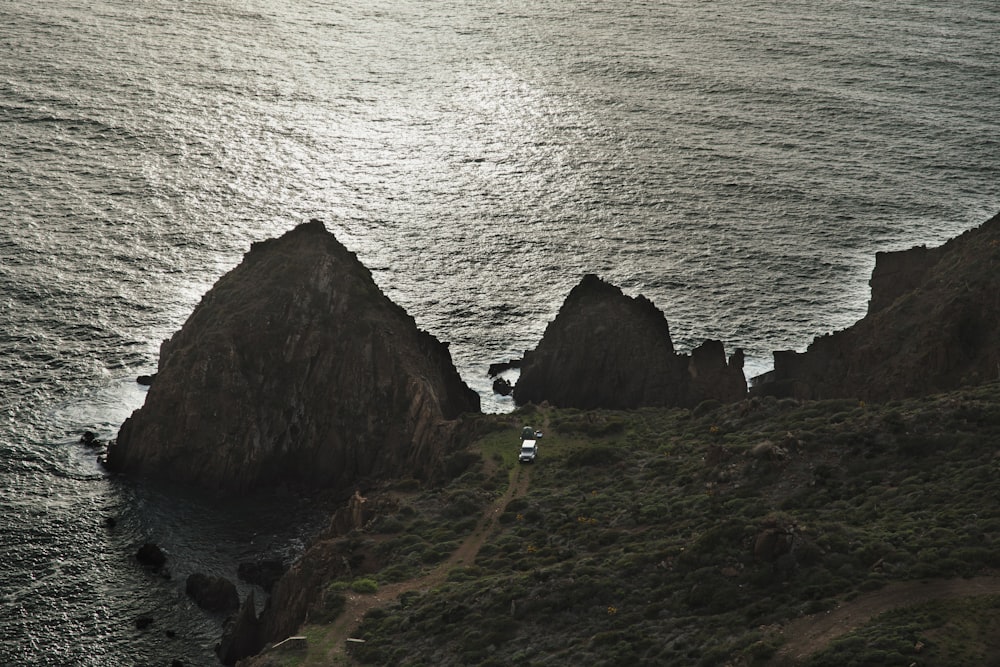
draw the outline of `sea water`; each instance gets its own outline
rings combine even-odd
[[[369,267],[382,290],[450,348],[457,367],[491,412],[511,410],[510,401],[492,395],[485,369],[535,346],[568,292],[588,271],[652,301],[666,314],[679,352],[712,337],[746,351],[748,376],[768,370],[773,349],[803,349],[814,336],[848,326],[864,315],[875,252],[943,242],[1000,211],[1000,7],[993,0],[793,1],[405,0],[332,1],[2,0],[0,9],[0,665],[211,664],[222,619],[198,611],[183,593],[183,578],[195,570],[235,577],[235,562],[262,554],[294,558],[316,521],[298,499],[255,505],[107,477],[78,439],[85,429],[109,439],[144,396],[134,376],[155,371],[159,343],[179,328],[203,294],[257,242],[316,216]],[[132,555],[147,540],[168,550],[170,579],[141,569]],[[141,615],[155,619],[145,631],[133,623]]]

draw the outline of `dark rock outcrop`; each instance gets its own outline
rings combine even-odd
[[[264,591],[269,593],[275,584],[288,569],[280,559],[264,559],[253,561],[247,561],[239,563],[237,573],[239,578],[248,583],[260,586]]]
[[[197,572],[190,575],[186,581],[185,591],[195,602],[201,608],[214,613],[224,613],[236,611],[239,606],[239,597],[236,587],[233,582],[223,577],[207,575]]]
[[[160,547],[152,543],[146,543],[139,547],[136,553],[136,558],[139,563],[145,567],[153,571],[159,571],[166,565],[167,557]]]
[[[496,377],[502,373],[511,370],[515,370],[521,368],[521,360],[516,359],[503,362],[492,363],[489,367],[487,373],[488,377]]]
[[[228,638],[223,642],[231,659],[242,659],[252,655],[268,643],[277,642],[292,635],[317,612],[322,616],[324,599],[330,581],[349,579],[377,572],[383,565],[376,552],[364,543],[346,541],[339,538],[363,527],[374,517],[391,515],[399,511],[398,499],[390,495],[365,498],[356,492],[331,518],[328,527],[293,566],[275,583],[259,617],[248,617],[230,627],[226,637],[243,637],[239,642],[234,643]]]
[[[691,406],[710,398],[728,402],[742,399],[746,393],[746,384],[742,369],[742,353],[735,354],[731,363],[727,363],[722,343],[708,340],[689,356],[675,353],[666,317],[644,296],[633,298],[594,275],[588,274],[569,294],[556,317],[549,325],[535,350],[526,352],[521,364],[521,375],[512,392],[517,404],[548,402],[559,407],[625,409],[647,406]]]
[[[872,401],[882,401],[925,395],[1000,378],[1000,215],[936,248],[919,247],[900,252],[878,253],[870,284],[872,292],[867,315],[847,329],[814,339],[805,352],[779,351],[774,353],[774,370],[754,380],[753,393],[811,399],[848,397]]]
[[[252,590],[242,605],[237,615],[228,621],[225,630],[222,640],[216,648],[217,655],[222,663],[226,665],[232,665],[242,658],[258,653],[265,645],[260,634],[259,621],[257,617],[254,595]]]
[[[371,571],[343,542],[333,539],[323,539],[314,543],[303,556],[275,585],[258,620],[252,625],[244,623],[246,630],[242,631],[247,650],[239,652],[231,648],[230,655],[236,658],[243,658],[254,654],[267,643],[279,641],[296,633],[298,629],[308,618],[309,610],[322,598],[328,582],[335,579],[362,575]]]
[[[109,469],[162,476],[207,487],[242,491],[287,484],[347,491],[358,479],[388,477],[403,472],[416,477],[432,474],[449,446],[456,443],[459,414],[479,411],[479,396],[464,384],[453,365],[447,346],[417,327],[412,317],[382,294],[368,270],[326,230],[321,221],[313,220],[275,239],[253,244],[240,265],[222,277],[201,301],[180,331],[162,344],[158,370],[143,407],[126,420],[106,457]]]
[[[494,393],[503,396],[507,396],[511,395],[513,391],[513,387],[507,379],[503,378],[496,378],[493,383],[493,389]]]

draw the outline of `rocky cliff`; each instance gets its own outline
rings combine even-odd
[[[376,489],[374,498],[363,497],[357,492],[331,516],[327,529],[313,542],[297,562],[275,584],[258,618],[251,597],[236,617],[232,618],[217,649],[220,660],[227,665],[236,664],[240,667],[271,664],[269,658],[243,660],[261,651],[267,644],[275,643],[295,634],[304,622],[321,623],[330,621],[330,602],[341,594],[328,586],[331,581],[355,578],[375,573],[385,565],[371,541],[343,537],[370,531],[372,519],[398,514],[401,506],[395,493],[381,493]]]
[[[459,414],[479,411],[479,397],[463,383],[453,365],[446,345],[416,327],[415,321],[381,292],[367,269],[327,231],[321,221],[313,220],[276,239],[253,244],[240,265],[222,277],[201,301],[181,330],[162,344],[158,372],[143,406],[124,422],[107,458],[109,468],[163,476],[208,487],[248,491],[260,486],[288,484],[349,490],[357,480],[368,477],[430,474],[454,438]]]
[[[918,247],[900,252],[878,253],[870,284],[872,292],[867,315],[848,329],[816,338],[803,353],[784,351],[774,353],[774,371],[755,380],[754,392],[811,399],[846,397],[877,401],[920,396],[1000,378],[1000,215],[936,248]]]
[[[644,406],[692,406],[708,398],[729,401],[739,400],[746,395],[746,383],[742,368],[742,353],[738,351],[727,364],[722,342],[708,341],[689,356],[675,353],[666,317],[644,296],[633,298],[594,275],[586,275],[567,297],[555,319],[550,323],[537,347],[526,353],[521,363],[521,375],[512,393],[518,404],[547,402],[560,407],[626,409]]]

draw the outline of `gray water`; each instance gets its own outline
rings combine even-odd
[[[133,377],[155,370],[159,343],[180,327],[203,293],[256,242],[317,216],[370,268],[383,290],[451,348],[456,365],[490,411],[509,411],[511,404],[490,394],[486,367],[533,348],[570,289],[588,271],[654,301],[666,314],[680,352],[713,337],[746,350],[748,376],[768,370],[773,349],[803,349],[814,336],[848,326],[864,314],[875,252],[943,242],[1000,211],[1000,7],[992,0],[815,1],[759,0],[610,2],[593,0],[324,2],[100,0],[89,2],[0,0],[0,577],[0,665],[210,664],[221,620],[199,612],[183,595],[183,577],[197,569],[235,576],[235,561],[263,551],[294,557],[308,530],[287,522],[288,507],[252,506],[107,477],[77,438],[87,428],[106,439],[144,398]],[[146,539],[161,543],[171,555],[172,579],[150,577],[130,555]],[[145,613],[157,618],[151,630],[137,631],[132,621]]]

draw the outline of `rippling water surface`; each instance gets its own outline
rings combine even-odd
[[[588,271],[650,298],[665,312],[681,352],[709,337],[746,349],[749,375],[768,369],[773,349],[801,349],[817,334],[845,327],[864,314],[875,251],[942,242],[1000,210],[1000,54],[1000,9],[993,0],[905,0],[893,3],[762,0],[599,2],[595,0],[294,2],[204,0],[200,2],[6,0],[0,6],[0,343],[0,664],[59,665],[210,664],[220,621],[196,611],[183,595],[183,576],[197,569],[235,576],[235,560],[263,551],[294,555],[305,529],[282,523],[284,508],[233,505],[107,478],[76,439],[87,428],[108,439],[143,396],[131,379],[155,368],[159,342],[179,327],[204,292],[256,242],[317,216],[370,267],[383,290],[450,347],[459,369],[492,411],[511,407],[490,394],[485,368],[534,346],[570,289]],[[152,578],[130,560],[130,551],[148,538],[170,550],[174,579]],[[132,620],[145,613],[158,619],[151,630],[136,631]]]

